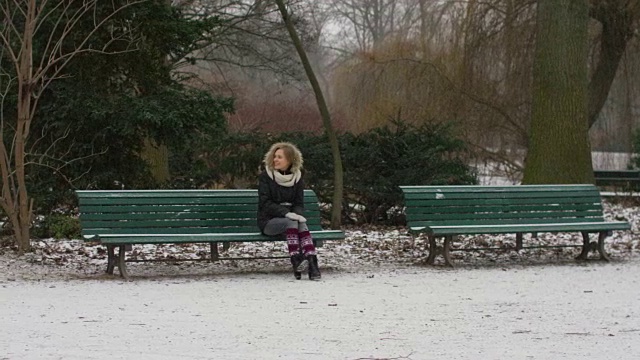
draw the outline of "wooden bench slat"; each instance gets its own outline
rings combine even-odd
[[[117,198],[87,198],[79,201],[79,205],[99,205],[103,206],[116,205],[154,205],[158,206],[165,205],[197,205],[220,204],[248,204],[250,205],[257,204],[257,199],[245,199],[241,202],[234,201],[234,198],[194,198],[192,199],[176,197],[159,198],[155,199],[150,197],[131,198],[119,197]]]
[[[133,194],[126,196],[119,195],[107,198],[105,195],[98,197],[82,194],[78,194],[79,204],[83,206],[90,205],[108,206],[113,205],[153,205],[157,206],[168,205],[215,205],[220,204],[243,205],[256,205],[258,200],[254,190],[253,197],[248,193],[243,193],[241,197],[237,198],[230,196],[200,196],[202,192],[194,193],[194,196],[186,196],[183,194],[180,196],[162,196],[154,197],[149,194],[140,194],[146,196],[133,196]],[[312,193],[305,193],[304,202],[310,204],[318,202],[317,197]]]
[[[427,227],[436,226],[450,226],[454,225],[467,226],[472,226],[476,224],[483,225],[487,225],[494,224],[499,225],[504,224],[519,225],[530,225],[554,223],[573,223],[596,222],[601,222],[603,221],[602,217],[597,217],[575,218],[561,218],[513,219],[504,219],[488,218],[482,219],[478,218],[474,219],[467,218],[461,219],[450,218],[439,220],[419,220],[411,221],[411,226]]]
[[[195,234],[211,233],[222,234],[247,233],[252,233],[263,237],[265,236],[256,231],[256,226],[244,226],[246,227],[220,228],[195,227],[171,228],[91,228],[83,229],[82,235],[92,235],[109,236],[127,234],[149,235],[150,236],[160,234],[172,234],[177,235],[182,234],[186,234],[190,235]],[[330,230],[323,230],[320,225],[309,225],[309,228],[315,238],[316,233],[328,231]],[[336,240],[340,240],[344,238],[344,233],[343,237],[334,239]]]
[[[533,205],[529,204],[523,205],[518,204],[502,205],[487,205],[481,204],[473,207],[474,211],[481,212],[495,212],[499,211],[510,212],[534,212],[549,211],[549,206],[537,204]],[[420,207],[413,214],[423,214],[428,215],[434,213],[457,213],[466,208],[467,207],[454,205],[449,207],[433,206],[426,206]],[[557,206],[568,211],[590,211],[601,212],[603,207],[599,204],[595,204],[589,203],[587,204],[558,204]]]
[[[444,191],[452,193],[459,192],[487,192],[506,193],[513,192],[518,193],[523,192],[557,192],[581,190],[593,190],[593,184],[575,184],[563,185],[518,185],[496,186],[472,185],[446,185],[434,186],[430,185],[426,186],[399,186],[404,194],[421,193],[425,192]]]
[[[87,234],[96,235],[111,235],[126,234],[130,233],[135,234],[146,234],[150,235],[161,234],[191,234],[214,233],[250,233],[259,234],[255,232],[255,226],[247,226],[241,227],[237,227],[229,228],[222,228],[224,227],[217,228],[195,227],[155,228],[133,227],[129,228],[125,227],[117,228],[106,228],[94,227],[83,230],[83,235]]]
[[[106,213],[132,213],[155,212],[161,212],[174,213],[186,211],[197,212],[244,211],[252,211],[255,215],[257,206],[257,202],[250,204],[228,204],[206,205],[164,205],[160,206],[156,205],[126,205],[122,204],[117,206],[89,205],[83,205],[83,214],[97,213],[101,214]],[[305,210],[312,212],[319,211],[319,205],[314,202],[305,202]]]
[[[248,219],[255,218],[256,212],[249,212],[245,211],[241,212],[196,212],[187,211],[178,213],[170,212],[120,213],[93,213],[83,214],[82,217],[83,221],[100,220],[104,221],[107,220],[146,220],[169,221],[182,221],[190,219],[209,219],[213,218],[220,219],[240,219],[244,218]]]
[[[245,227],[257,230],[256,219],[208,219],[206,220],[187,220],[165,221],[161,220],[157,221],[147,220],[123,221],[103,221],[95,220],[82,222],[84,228],[101,228],[105,229],[112,228],[147,228],[147,231],[153,231],[154,228],[166,228],[170,227],[181,228],[185,228],[200,227],[213,229],[220,228],[226,229],[230,231],[234,228],[239,227]],[[310,218],[314,221],[309,224],[319,223],[318,218]]]
[[[465,221],[476,221],[487,220],[495,222],[498,221],[512,221],[531,222],[540,219],[576,219],[576,221],[585,221],[582,219],[594,217],[601,218],[598,212],[591,211],[589,212],[569,212],[558,210],[559,211],[535,212],[518,212],[500,213],[478,212],[456,213],[431,213],[427,214],[421,213],[414,213],[406,216],[409,221],[430,221],[437,222],[440,220]]]
[[[259,234],[249,233],[241,233],[227,234],[213,233],[193,234],[189,235],[181,234],[156,234],[154,235],[129,233],[131,234],[105,235],[100,237],[100,242],[106,244],[120,244],[124,243],[147,244],[176,243],[191,243],[214,242],[257,242],[282,241],[283,239],[277,236],[271,237],[267,237]],[[325,230],[314,235],[315,240],[335,240],[343,237],[343,232],[339,230]],[[89,236],[85,236],[85,239],[90,241],[93,239]]]
[[[595,196],[599,196],[600,192],[588,192],[570,191],[565,194],[559,193],[535,192],[530,193],[528,192],[517,193],[513,192],[498,193],[484,192],[457,193],[445,193],[436,191],[434,192],[426,192],[422,194],[413,193],[406,196],[405,199],[409,201],[412,200],[439,200],[443,201],[450,200],[463,200],[470,199],[474,200],[489,199],[513,200],[517,201],[533,199],[545,199],[548,201],[570,197],[577,201],[587,201]]]
[[[460,235],[483,234],[516,233],[543,232],[552,232],[585,231],[596,232],[614,230],[629,230],[629,224],[625,222],[578,222],[574,223],[560,223],[538,224],[492,224],[482,225],[478,224],[470,225],[459,225],[439,226],[423,227],[417,226],[411,227],[411,231],[424,232],[435,235]]]
[[[191,219],[216,219],[220,220],[227,219],[246,219],[255,221],[257,211],[253,211],[244,211],[232,212],[228,211],[214,212],[197,212],[187,211],[175,213],[171,212],[117,213],[86,213],[81,215],[83,222],[97,220],[103,221],[142,220],[173,221],[183,221]],[[314,219],[312,216],[306,219]]]
[[[217,198],[230,197],[239,200],[244,197],[249,198],[255,198],[256,189],[222,189],[210,190],[188,189],[170,190],[77,190],[76,193],[79,198],[99,198],[110,199],[122,197],[123,198],[131,198],[135,197],[142,198],[164,198],[168,197],[199,198]],[[316,196],[305,190],[305,196]]]
[[[436,199],[418,200],[413,199],[406,202],[406,207],[415,207],[417,208],[425,206],[447,206],[468,205],[472,206],[479,205],[525,205],[548,204],[551,202],[546,198],[538,198],[528,199],[524,198],[516,199],[510,199],[492,198],[479,200],[469,199],[444,199],[440,200]],[[552,204],[593,204],[594,206],[598,206],[600,195],[582,199],[568,197],[564,198],[557,198],[553,199]]]

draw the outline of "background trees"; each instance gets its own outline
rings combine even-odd
[[[61,78],[67,65],[77,56],[87,53],[108,53],[131,50],[135,39],[129,26],[114,19],[115,15],[128,7],[135,5],[135,1],[115,2],[98,10],[96,2],[56,2],[24,0],[20,1],[4,1],[0,3],[0,10],[5,18],[0,29],[0,39],[2,46],[3,111],[0,132],[0,166],[2,174],[2,195],[0,203],[12,226],[20,252],[28,250],[30,245],[29,233],[33,210],[33,202],[27,191],[26,166],[29,161],[27,155],[32,125],[41,95],[54,80]],[[92,43],[93,35],[107,25],[111,25],[108,34],[108,41],[99,46]],[[75,32],[83,21],[91,25],[82,35]],[[5,116],[5,106],[15,109]],[[122,46],[115,50],[112,46]]]
[[[177,61],[194,50],[194,46],[217,22],[210,19],[195,21],[182,16],[178,8],[173,8],[164,1],[119,1],[106,3],[91,1],[49,2],[23,1],[2,1],[0,7],[7,19],[0,29],[2,73],[0,77],[3,92],[0,157],[3,190],[0,203],[12,226],[20,252],[28,251],[33,212],[39,205],[41,213],[60,203],[67,190],[77,187],[143,186],[149,182],[145,164],[138,159],[144,139],[149,137],[161,142],[181,143],[180,139],[195,136],[190,131],[198,128],[206,131],[208,137],[224,128],[223,112],[232,109],[229,100],[216,100],[206,93],[183,89],[184,85],[172,77],[172,62],[165,61],[170,54]],[[32,191],[40,197],[37,204],[33,202]]]
[[[335,53],[343,60],[338,62],[333,76],[336,108],[345,113],[350,129],[357,131],[383,124],[401,113],[416,121],[455,121],[467,140],[475,149],[479,167],[486,163],[499,164],[504,173],[518,182],[523,172],[524,156],[528,147],[532,100],[532,77],[535,43],[536,1],[515,0],[416,2],[401,2],[412,10],[413,21],[399,22],[407,26],[403,31],[396,29],[388,35],[374,47],[370,41]],[[636,81],[628,80],[636,71],[638,38],[633,35],[638,31],[637,1],[611,1],[591,0],[589,4],[588,58],[590,138],[596,151],[630,151],[631,131],[637,118],[638,103]],[[332,12],[336,22],[350,21],[344,10],[345,2],[340,2],[340,8]],[[349,1],[348,6],[360,8],[347,13],[361,13],[369,8],[356,1]],[[401,6],[395,9],[396,16],[406,14]],[[617,66],[614,60],[623,53]]]
[[[249,154],[238,170],[227,166],[237,147],[227,146],[230,139],[249,139],[241,150],[262,151],[256,139],[273,139],[282,132],[305,131],[314,136],[322,132],[322,121],[296,51],[273,0],[167,1],[163,0],[100,2],[41,2],[0,0],[0,7],[8,20],[1,24],[0,76],[5,174],[2,198],[5,214],[22,234],[32,221],[29,206],[40,214],[73,202],[73,188],[108,188],[250,186],[260,158]],[[505,175],[517,183],[525,170],[525,154],[550,138],[537,130],[559,126],[558,121],[542,126],[535,119],[553,119],[540,114],[540,81],[546,72],[538,70],[536,27],[545,2],[532,0],[442,1],[411,0],[393,1],[336,0],[321,2],[298,0],[284,2],[295,16],[292,23],[322,89],[342,149],[358,152],[348,141],[370,144],[360,138],[402,122],[414,133],[423,127],[447,127],[451,139],[461,139],[467,146],[442,153],[492,175]],[[562,130],[588,142],[597,150],[629,151],[640,108],[639,2],[631,0],[587,0],[586,39],[561,38],[568,43],[542,44],[560,51],[569,50],[575,42],[585,41],[583,75],[587,78],[584,111],[588,128],[569,127]],[[578,170],[550,172],[563,178],[530,181],[589,181],[588,149],[581,145],[580,159],[565,165],[581,164]],[[159,181],[150,175],[149,157],[143,156],[150,143],[167,147],[160,159],[169,181]],[[30,15],[38,23],[28,41],[23,40]],[[32,49],[34,67],[22,66],[25,53],[22,49]],[[357,200],[352,189],[343,196],[344,205]],[[544,154],[536,166],[559,162]],[[27,204],[27,216],[10,208]],[[352,163],[345,171],[345,179],[357,170]],[[24,70],[33,69],[32,77],[19,75]],[[323,153],[311,140],[309,149]],[[26,126],[18,126],[20,119],[29,119]],[[571,143],[563,139],[548,145]],[[36,200],[32,206],[24,191]],[[553,151],[561,155],[566,151],[559,147]],[[24,161],[17,155],[23,146]]]

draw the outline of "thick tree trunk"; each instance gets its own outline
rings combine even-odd
[[[640,15],[640,1],[632,4],[625,1],[593,1],[590,11],[590,16],[600,22],[602,29],[598,61],[589,84],[589,100],[588,115],[589,127],[594,125],[607,99],[621,59],[625,52],[629,41],[634,36],[634,25]]]
[[[331,118],[321,88],[309,61],[300,39],[291,21],[283,0],[276,0],[276,2],[286,27],[289,33],[314,92],[319,110],[322,118],[324,128],[329,140],[333,156],[334,170],[334,192],[332,202],[331,225],[333,229],[339,228],[341,224],[342,199],[343,195],[343,169],[338,140],[332,125]]]
[[[593,183],[593,174],[588,133],[587,108],[587,62],[588,0],[538,0],[536,45],[533,74],[533,90],[532,113],[529,148],[523,180],[524,184],[583,183]]]

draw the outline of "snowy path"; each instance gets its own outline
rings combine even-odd
[[[281,272],[178,276],[142,277],[130,282],[95,275],[78,280],[0,281],[0,359],[383,359],[639,359],[640,352],[640,258],[610,263],[593,262],[578,264],[449,269],[420,266],[352,272],[332,271],[324,273],[321,282],[296,281]]]

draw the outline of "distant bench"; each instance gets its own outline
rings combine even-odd
[[[626,192],[640,190],[640,170],[594,170],[594,176],[596,185],[605,189],[620,190]]]
[[[577,259],[585,259],[592,248],[597,249],[602,260],[609,260],[604,248],[605,238],[614,230],[630,230],[630,223],[623,221],[604,221],[599,191],[595,185],[515,185],[513,186],[401,186],[405,200],[407,223],[412,234],[427,234],[429,241],[429,251],[427,263],[433,264],[436,256],[436,238],[444,237],[444,244],[441,251],[446,265],[453,266],[450,256],[450,245],[460,235],[516,233],[516,250],[523,249],[523,233],[554,232],[580,232],[583,237],[582,251]],[[598,242],[590,243],[589,233],[598,233]]]
[[[79,202],[80,223],[84,240],[88,242],[97,242],[106,246],[108,253],[107,273],[113,274],[114,267],[118,266],[121,276],[128,279],[128,273],[126,269],[125,251],[131,250],[133,244],[147,244],[210,243],[211,261],[221,260],[218,251],[218,243],[268,241],[282,241],[283,237],[271,237],[260,234],[256,221],[258,197],[257,190],[106,190],[102,191],[76,191]],[[323,240],[341,240],[346,237],[342,230],[323,230],[320,223],[320,212],[317,198],[313,190],[305,190],[304,195],[306,220],[317,246],[321,246]],[[114,248],[119,248],[116,256]]]

